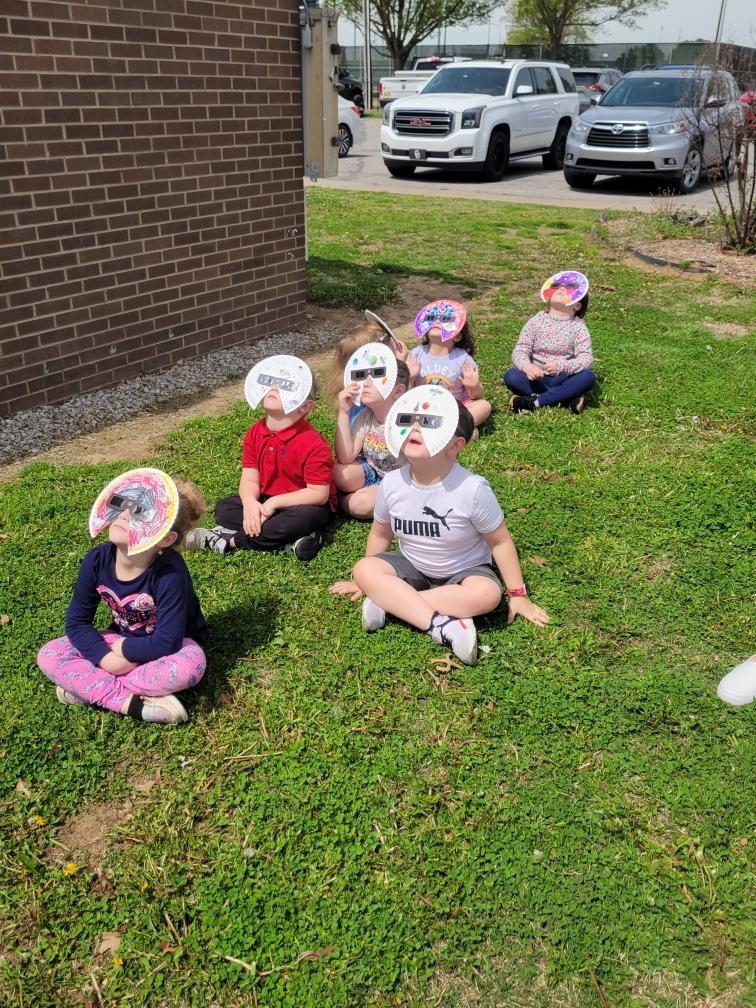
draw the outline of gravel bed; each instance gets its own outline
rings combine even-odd
[[[303,356],[334,347],[343,333],[334,326],[320,325],[315,333],[290,332],[268,336],[251,345],[243,345],[212,352],[204,357],[180,362],[165,370],[127,380],[117,386],[81,395],[60,404],[40,406],[0,420],[0,464],[11,462],[134,416],[162,409],[172,401],[217,387],[245,375],[256,361],[275,353],[290,353]]]

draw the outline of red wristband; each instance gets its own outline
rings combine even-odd
[[[525,586],[520,587],[512,588],[508,588],[508,597],[511,599],[518,597],[527,597],[527,590]]]

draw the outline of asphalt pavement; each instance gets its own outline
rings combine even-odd
[[[686,196],[665,194],[648,179],[599,177],[591,189],[579,191],[568,186],[561,171],[543,170],[540,157],[511,162],[507,174],[500,182],[488,183],[467,174],[419,168],[411,179],[396,179],[391,177],[385,167],[380,153],[380,118],[365,118],[367,142],[351,150],[348,156],[339,160],[338,178],[329,178],[305,184],[330,188],[393,192],[414,195],[440,196],[596,209],[622,209],[655,212],[670,205],[706,211],[717,208],[710,183],[705,179],[693,193]]]

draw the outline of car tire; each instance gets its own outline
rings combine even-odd
[[[409,178],[414,174],[416,166],[412,164],[407,164],[403,162],[387,161],[383,161],[390,175],[397,178]]]
[[[581,189],[590,188],[595,181],[596,175],[591,173],[579,172],[565,168],[564,173],[565,180],[570,187]]]
[[[504,130],[496,130],[490,137],[486,158],[481,169],[481,175],[484,181],[491,182],[500,181],[507,172],[509,161],[509,134]]]
[[[567,136],[569,132],[569,127],[565,122],[558,126],[557,131],[548,153],[542,156],[542,161],[544,169],[549,170],[560,170],[563,168]]]
[[[353,144],[353,138],[350,129],[344,124],[340,122],[338,129],[338,157],[341,158],[347,157]]]
[[[698,145],[692,144],[687,151],[681,173],[675,178],[674,182],[676,191],[681,194],[689,194],[696,188],[700,181],[703,169],[703,163],[701,149]]]

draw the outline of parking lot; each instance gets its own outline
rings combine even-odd
[[[600,209],[632,209],[650,212],[660,209],[660,200],[666,204],[669,197],[661,196],[659,186],[655,188],[651,179],[642,179],[599,177],[591,189],[579,191],[569,188],[561,171],[546,171],[541,167],[541,157],[511,162],[507,174],[501,182],[487,183],[471,175],[419,168],[411,179],[394,179],[387,173],[380,154],[380,117],[365,118],[368,139],[366,143],[352,149],[348,157],[339,160],[339,178],[323,179],[315,184],[327,187],[378,190],[407,194],[460,197]],[[705,179],[694,192],[687,196],[673,195],[675,205],[697,208],[703,212],[717,207],[711,186]]]

